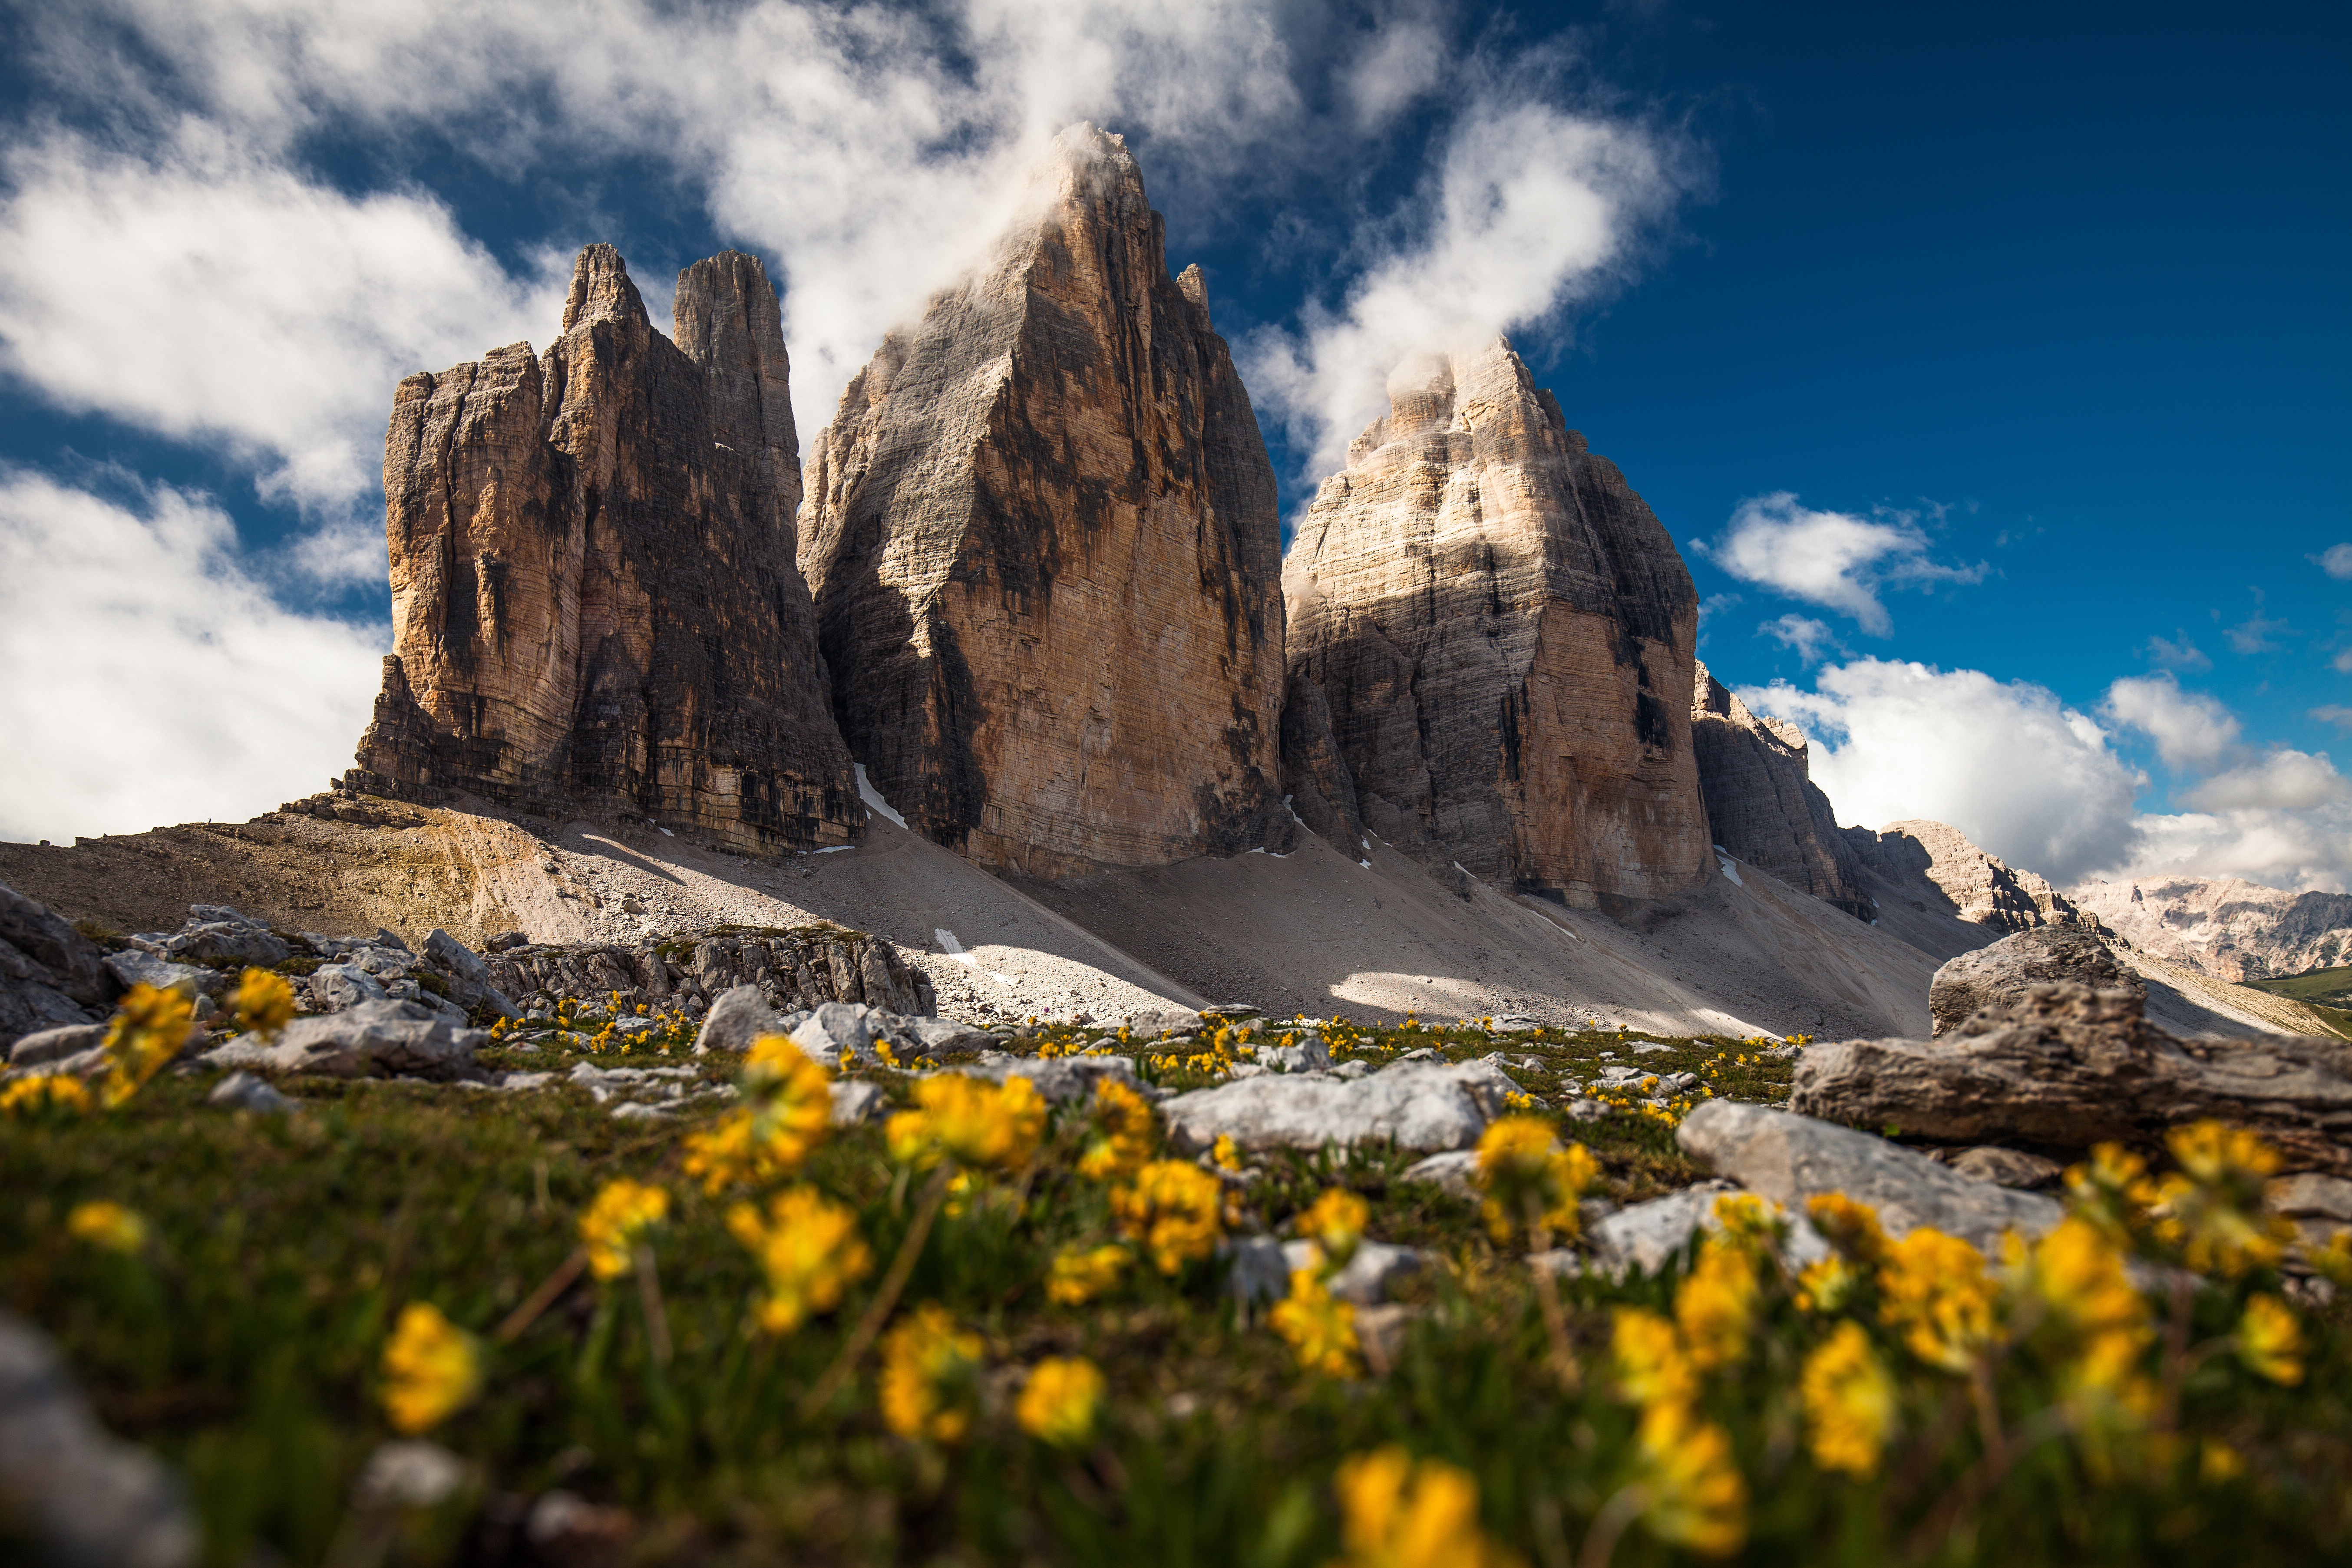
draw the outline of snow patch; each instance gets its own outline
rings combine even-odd
[[[1723,854],[1718,847],[1718,865],[1723,874],[1736,886],[1745,886],[1737,870],[1735,862],[1727,855]]]
[[[870,810],[903,829],[907,827],[906,821],[900,814],[890,806],[868,779],[864,763],[854,763],[855,778],[860,799]]]

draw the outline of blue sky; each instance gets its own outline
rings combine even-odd
[[[1934,815],[2052,876],[2178,870],[2340,889],[2352,872],[2352,810],[2332,763],[2352,713],[2352,550],[2346,458],[2347,25],[2340,8],[2133,8],[1455,5],[999,3],[851,12],[778,0],[681,16],[648,8],[100,0],[1,12],[0,324],[0,725],[35,741],[0,760],[0,836],[58,837],[266,809],[344,764],[387,639],[375,464],[393,379],[522,336],[544,345],[576,246],[613,239],[660,312],[677,267],[729,243],[762,254],[785,288],[804,434],[886,327],[986,242],[1043,136],[1083,115],[1128,134],[1170,224],[1171,263],[1203,262],[1295,512],[1378,400],[1382,370],[1404,353],[1504,329],[1681,543],[1708,607],[1701,654],[1719,676],[1816,735],[1816,771],[1848,821]]]

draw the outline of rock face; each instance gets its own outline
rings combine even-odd
[[[525,947],[491,955],[483,961],[491,985],[528,1007],[546,1007],[563,998],[603,1000],[618,991],[625,1005],[687,1006],[698,1013],[735,988],[751,985],[776,1012],[810,1011],[830,1002],[859,1003],[897,1015],[935,1015],[932,989],[887,941],[848,931],[819,927],[797,932],[745,933],[719,931],[640,947]]]
[[[1969,1241],[1990,1255],[1996,1255],[2002,1232],[2014,1228],[2032,1237],[2056,1226],[2063,1211],[2052,1198],[2011,1190],[1958,1173],[1923,1155],[1870,1134],[1787,1111],[1726,1100],[1710,1100],[1694,1109],[1676,1131],[1677,1142],[1699,1163],[1801,1215],[1811,1197],[1836,1192],[1876,1209],[1882,1226],[1895,1238],[1925,1225]]]
[[[1285,681],[1276,484],[1250,402],[1211,319],[1199,270],[1170,279],[1160,223],[1121,139],[1082,125],[1064,133],[1027,195],[1031,205],[977,277],[933,299],[919,322],[894,333],[850,385],[810,459],[800,559],[814,594],[836,711],[870,782],[915,830],[989,867],[1050,878],[1106,867],[1150,865],[1255,847],[1289,824],[1278,803],[1277,728]]]
[[[1875,833],[1861,827],[1842,830],[1860,858],[1897,882],[1924,877],[1949,900],[1959,919],[2000,930],[2021,931],[2047,926],[2079,926],[2096,931],[2099,922],[2084,914],[2052,884],[2033,872],[2011,868],[1999,858],[1979,848],[1956,829],[1936,821],[1914,820],[1892,824]]]
[[[1858,856],[1836,823],[1830,801],[1809,778],[1809,745],[1801,730],[1784,720],[1755,714],[1700,664],[1696,665],[1690,731],[1713,842],[1736,857],[1866,921],[1875,917],[1875,903],[1863,888],[1864,872]]]
[[[2079,1151],[2106,1139],[2149,1144],[2171,1126],[2210,1116],[2255,1130],[2280,1146],[2291,1167],[2352,1176],[2352,1044],[2308,1038],[2182,1042],[2147,1022],[2139,997],[2064,983],[2034,986],[2014,1006],[1979,1013],[1938,1041],[1856,1040],[1811,1047],[1799,1063],[1790,1106],[1805,1115],[1861,1126],[1898,1125],[1907,1134],[1953,1142],[2019,1143],[2059,1151]]]
[[[50,1030],[99,1022],[123,985],[103,963],[100,951],[52,910],[0,884],[0,1054],[22,1037]]]
[[[1399,847],[1442,869],[1452,860],[1492,881],[1589,908],[1607,895],[1655,898],[1697,884],[1713,873],[1690,726],[1696,600],[1690,577],[1663,527],[1608,460],[1592,455],[1507,343],[1499,338],[1482,353],[1431,360],[1391,377],[1391,411],[1351,444],[1348,469],[1326,479],[1286,559],[1292,672],[1321,687],[1366,825]]]
[[[541,358],[519,342],[439,374],[413,374],[399,385],[387,434],[384,481],[396,645],[352,780],[355,788],[430,803],[459,790],[539,811],[612,810],[689,824],[728,847],[757,852],[846,843],[864,820],[846,752],[828,710],[810,601],[793,560],[793,516],[800,487],[778,306],[757,259],[730,252],[686,269],[676,294],[677,344],[656,331],[616,251],[598,244],[579,257],[558,340]]]
[[[2061,926],[2028,930],[1947,962],[1932,978],[1929,995],[1933,1034],[1940,1038],[1984,1008],[2007,1008],[2021,1003],[2033,985],[2069,981],[2096,990],[2123,990],[2145,1002],[2147,989],[2137,975],[2119,966],[2105,943],[2086,931]]]
[[[2236,982],[2303,973],[2308,970],[2352,963],[2352,895],[2312,891],[2288,892],[2232,879],[2165,878],[2127,882],[2092,881],[2070,890],[2074,902],[2139,949],[2222,980]]]

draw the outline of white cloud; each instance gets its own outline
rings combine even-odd
[[[1372,35],[1341,74],[1341,85],[1360,128],[1370,129],[1385,124],[1435,87],[1447,62],[1448,49],[1442,33],[1427,20],[1406,18]]]
[[[2102,709],[2112,721],[2143,731],[2153,739],[2166,765],[2176,769],[2204,770],[2217,766],[2240,745],[2241,724],[2219,700],[2209,695],[2184,692],[2168,672],[2151,677],[2118,679],[2110,687]]]
[[[1974,669],[1947,671],[1913,662],[1861,659],[1821,669],[1811,692],[1783,682],[1739,691],[1751,708],[1797,721],[1812,736],[1811,775],[1828,794],[1842,821],[1876,827],[1895,820],[1927,818],[1948,823],[1990,853],[2062,881],[2127,860],[2137,839],[2132,801],[2145,780],[2113,752],[2104,729],[2045,689],[2022,681],[2003,683]]]
[[[2223,628],[2223,635],[2234,651],[2244,657],[2272,650],[2277,646],[2272,638],[2294,629],[2286,620],[2266,616],[2265,596],[2260,589],[2252,590],[2256,606],[2247,620]]]
[[[2242,879],[2283,889],[2343,892],[2352,886],[2352,809],[2341,798],[2304,809],[2249,808],[2148,816],[2139,819],[2140,837],[2136,855],[2117,874],[2148,879],[2167,875]]]
[[[1981,580],[1987,568],[1946,566],[1927,558],[1931,542],[1913,513],[1884,512],[1870,518],[1803,507],[1793,493],[1784,491],[1746,500],[1738,505],[1723,537],[1714,542],[1696,542],[1692,549],[1734,576],[1849,616],[1870,636],[1890,636],[1891,620],[1878,595],[1884,588],[1943,581],[1970,584]]]
[[[2311,708],[2307,716],[2315,721],[2333,724],[2338,727],[2352,730],[2352,706],[2327,704]]]
[[[380,471],[383,427],[397,379],[417,367],[437,369],[539,329],[543,342],[560,312],[561,285],[533,292],[460,233],[438,202],[412,193],[353,198],[234,151],[215,135],[192,127],[151,159],[134,158],[64,133],[16,149],[4,166],[11,189],[0,206],[0,354],[11,373],[64,408],[100,413],[174,438],[219,442],[260,469],[264,487],[310,509],[335,509],[373,489]]]
[[[2284,748],[2273,751],[2259,760],[2212,776],[2185,795],[2185,803],[2205,811],[2250,810],[2301,811],[2347,797],[2347,781],[2336,772],[2326,753],[2310,753]]]
[[[2152,637],[2145,651],[2149,661],[2163,668],[2198,672],[2212,669],[2212,660],[2189,638],[2184,632],[2179,632],[2177,640],[2169,640],[2158,636]]]
[[[2352,542],[2340,542],[2331,546],[2320,554],[2310,558],[2319,564],[2329,577],[2338,580],[2352,580]]]
[[[203,818],[241,820],[317,789],[347,766],[370,711],[385,632],[286,610],[233,562],[233,524],[203,497],[158,487],[131,508],[19,469],[0,468],[0,666],[10,673],[0,690],[0,838],[70,840],[75,835],[143,831],[158,823]]]
[[[1843,652],[1843,647],[1831,627],[1822,621],[1790,613],[1762,623],[1758,626],[1757,635],[1769,637],[1798,654],[1802,662],[1808,665],[1819,662],[1830,648]]]
[[[1539,102],[1475,104],[1454,123],[1429,187],[1407,200],[1405,209],[1428,214],[1425,230],[1364,268],[1336,309],[1309,306],[1298,332],[1267,327],[1243,344],[1243,369],[1261,413],[1278,420],[1318,475],[1341,468],[1349,439],[1387,411],[1390,374],[1421,353],[1475,353],[1501,331],[1545,321],[1612,276],[1643,232],[1682,194],[1670,147],[1635,126],[1568,112]]]

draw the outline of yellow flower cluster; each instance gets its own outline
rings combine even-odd
[[[1893,1380],[1863,1326],[1848,1319],[1837,1324],[1829,1336],[1808,1354],[1801,1372],[1800,1385],[1811,1453],[1821,1468],[1866,1479],[1875,1473],[1885,1444],[1895,1426],[1898,1396]]]
[[[634,1267],[634,1251],[646,1236],[667,1217],[671,1195],[664,1188],[623,1178],[605,1184],[579,1221],[579,1232],[592,1274],[606,1281],[628,1274]]]
[[[1187,1262],[1207,1258],[1213,1252],[1223,1227],[1223,1195],[1220,1179],[1195,1165],[1179,1161],[1160,1161],[1143,1165],[1131,1182],[1111,1190],[1110,1200],[1114,1219],[1121,1234],[1139,1246],[1163,1275],[1176,1275]]]
[[[1024,1431],[1055,1447],[1073,1450],[1084,1446],[1093,1434],[1106,1383],[1098,1368],[1086,1358],[1045,1358],[1033,1368],[1015,1406],[1016,1420]]]
[[[1001,1086],[961,1074],[943,1074],[922,1079],[914,1087],[918,1110],[895,1113],[885,1127],[886,1140],[893,1160],[926,1170],[948,1159],[968,1170],[1019,1170],[1033,1158],[1045,1125],[1045,1104],[1033,1082],[1024,1078],[1008,1078]]]
[[[15,1080],[0,1086],[0,1113],[16,1119],[89,1113],[95,1102],[87,1086],[79,1079],[57,1073]]]
[[[182,991],[136,984],[120,1002],[103,1045],[110,1064],[98,1092],[100,1102],[110,1110],[125,1102],[183,1050],[193,1022],[194,1000]]]
[[[1150,1105],[1136,1090],[1115,1079],[1104,1079],[1097,1083],[1093,1099],[1093,1133],[1078,1160],[1078,1173],[1090,1180],[1109,1183],[1129,1179],[1150,1161],[1157,1145],[1157,1123]]]
[[[267,1037],[274,1035],[294,1017],[295,1001],[291,987],[284,978],[269,971],[257,968],[245,969],[234,999],[234,1009],[240,1029]]]
[[[1518,1560],[1492,1538],[1480,1524],[1478,1484],[1467,1472],[1436,1458],[1415,1461],[1400,1447],[1391,1446],[1350,1458],[1340,1466],[1335,1482],[1343,1514],[1344,1568],[1511,1568]]]
[[[403,1435],[415,1436],[435,1427],[474,1398],[482,1382],[481,1354],[477,1340],[450,1322],[436,1305],[415,1301],[404,1307],[383,1354],[383,1402],[392,1426]]]
[[[1073,1306],[1087,1304],[1115,1286],[1133,1258],[1126,1247],[1117,1245],[1105,1245],[1089,1249],[1064,1248],[1052,1260],[1046,1288],[1049,1300],[1059,1305]]]
[[[1954,1373],[1967,1374],[2000,1337],[2000,1289],[1977,1248],[1962,1239],[1923,1226],[1887,1246],[1877,1275],[1882,1322],[1900,1334],[1906,1348],[1922,1362]]]
[[[823,1068],[783,1036],[769,1035],[756,1040],[747,1057],[741,1086],[747,1103],[686,1138],[683,1170],[713,1194],[738,1184],[764,1184],[795,1174],[829,1131],[832,1089]]]
[[[1360,1344],[1353,1305],[1330,1296],[1325,1267],[1319,1263],[1290,1272],[1288,1295],[1271,1308],[1267,1323],[1291,1347],[1301,1367],[1336,1379],[1360,1376]]]
[[[111,1200],[90,1200],[78,1205],[68,1214],[67,1226],[68,1234],[79,1241],[130,1256],[144,1249],[150,1234],[146,1222],[138,1214]]]
[[[937,1303],[925,1303],[894,1327],[885,1338],[880,1393],[884,1422],[898,1436],[950,1444],[961,1441],[969,1431],[977,1406],[982,1358],[984,1347],[979,1336],[957,1329],[950,1314]]]
[[[1370,1218],[1370,1206],[1362,1197],[1345,1188],[1327,1188],[1314,1204],[1297,1216],[1297,1228],[1299,1236],[1314,1242],[1331,1270],[1343,1269],[1355,1255]]]
[[[2236,1279],[2253,1268],[2275,1266],[2294,1234],[2292,1224],[2263,1208],[2263,1184],[2279,1167],[2279,1155],[2253,1133],[2207,1120],[2170,1131],[2166,1142],[2179,1168],[2157,1184],[2147,1211],[2158,1240],[2177,1250],[2189,1269]]]
[[[873,1255],[858,1232],[855,1215],[811,1187],[797,1184],[772,1196],[763,1211],[750,1202],[733,1205],[725,1217],[729,1231],[752,1254],[765,1276],[766,1289],[759,1309],[759,1325],[772,1334],[792,1333],[810,1316],[828,1312],[838,1307],[847,1287],[871,1272]]]
[[[1598,1174],[1598,1164],[1581,1143],[1559,1147],[1549,1122],[1529,1116],[1506,1116],[1490,1124],[1479,1142],[1476,1183],[1483,1192],[1482,1216],[1497,1246],[1507,1244],[1520,1226],[1539,1226],[1560,1237],[1572,1239],[1581,1229],[1578,1201]]]

